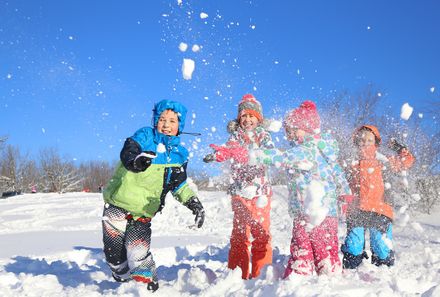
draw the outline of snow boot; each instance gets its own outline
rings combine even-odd
[[[159,283],[157,282],[151,281],[153,282],[149,282],[147,286],[147,290],[154,292],[159,288]]]
[[[388,257],[384,259],[380,259],[379,257],[374,254],[372,256],[371,263],[377,266],[386,265],[389,267],[394,265],[395,258],[394,255],[394,251],[391,250],[389,255]]]
[[[343,253],[343,268],[346,269],[355,269],[361,264],[363,259],[368,259],[368,256],[366,252],[364,250],[361,254],[356,256],[351,254],[352,253],[344,252]]]
[[[126,279],[122,278],[114,273],[113,271],[112,273],[112,277],[113,277],[115,281],[123,283],[126,282],[130,281],[128,280],[130,279]]]

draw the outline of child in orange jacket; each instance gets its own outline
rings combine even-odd
[[[369,230],[372,255],[371,262],[378,266],[383,265],[392,266],[394,262],[394,253],[392,243],[392,233],[393,209],[387,189],[391,187],[384,178],[390,173],[396,173],[410,168],[414,162],[414,157],[405,146],[392,139],[389,144],[390,148],[398,154],[387,157],[378,153],[377,149],[381,143],[381,139],[378,129],[371,125],[363,125],[354,132],[354,142],[358,151],[357,159],[348,167],[347,178],[355,198],[348,208],[347,213],[347,233],[345,241],[341,249],[343,253],[343,268],[356,269],[361,263],[363,259],[368,257],[364,251],[365,239],[365,231]]]
[[[273,148],[274,144],[268,131],[262,127],[263,117],[261,104],[250,94],[246,94],[238,105],[238,116],[236,121],[229,122],[228,129],[231,135],[227,143],[223,146],[211,145],[215,152],[204,157],[204,162],[214,161],[223,162],[231,159],[231,178],[233,182],[230,186],[228,192],[231,196],[232,209],[234,213],[232,234],[231,234],[228,266],[231,270],[240,267],[242,271],[242,279],[257,278],[263,266],[272,263],[272,253],[270,228],[270,209],[272,190],[268,180],[267,167],[263,165],[248,165],[248,151],[257,148]],[[250,272],[249,265],[250,260],[253,266]],[[253,238],[252,244],[250,240],[251,234]],[[248,251],[251,246],[251,252]]]

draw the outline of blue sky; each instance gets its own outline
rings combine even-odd
[[[211,142],[220,143],[226,140],[225,123],[236,116],[237,104],[243,94],[252,93],[262,102],[266,117],[281,118],[287,109],[295,107],[306,98],[316,100],[319,109],[325,109],[325,98],[345,89],[356,91],[371,83],[386,91],[386,104],[391,107],[392,116],[398,117],[403,103],[408,102],[423,114],[424,102],[439,101],[440,83],[440,1],[378,1],[309,1],[280,0],[262,1],[224,0],[176,1],[95,1],[3,0],[0,4],[0,135],[7,135],[9,144],[16,145],[32,156],[37,156],[40,149],[54,146],[65,156],[78,162],[93,160],[117,160],[124,139],[141,127],[150,124],[152,104],[162,99],[182,101],[189,109],[185,131],[202,133],[202,137],[182,136],[183,140],[193,153],[193,166],[198,167]],[[181,71],[183,58],[194,59],[196,67],[191,80],[183,79]],[[178,47],[181,42],[188,44],[189,49],[183,53]],[[197,53],[190,50],[194,43],[202,47]],[[206,13],[209,17],[202,19],[199,13]]]

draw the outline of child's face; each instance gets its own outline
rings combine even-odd
[[[157,127],[157,131],[166,135],[172,136],[176,136],[178,132],[178,128],[179,124],[178,117],[177,113],[171,110],[166,110],[162,112],[158,121]]]
[[[304,130],[299,129],[295,127],[291,127],[287,126],[285,128],[285,134],[288,141],[301,141],[303,140],[306,133]]]
[[[358,147],[361,148],[365,147],[370,146],[376,145],[376,142],[375,137],[373,133],[369,131],[363,130],[364,131],[360,131],[358,137]]]
[[[239,119],[239,123],[241,128],[247,131],[251,131],[255,129],[258,125],[258,118],[253,115],[248,113],[244,113],[246,114],[241,115]]]

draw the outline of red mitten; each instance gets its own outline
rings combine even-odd
[[[352,195],[340,195],[338,198],[339,201],[345,203],[349,204],[353,203],[356,198],[356,196]]]
[[[340,204],[342,216],[346,216],[347,211],[357,198],[356,196],[352,195],[342,195],[338,197],[338,200]]]
[[[227,148],[223,146],[219,146],[214,144],[210,144],[210,147],[214,149],[215,151],[216,161],[219,162],[223,162],[231,158],[231,154],[228,148]]]
[[[235,147],[230,149],[231,156],[234,160],[235,161],[239,163],[248,163],[249,160],[248,153],[247,149],[242,147]]]

